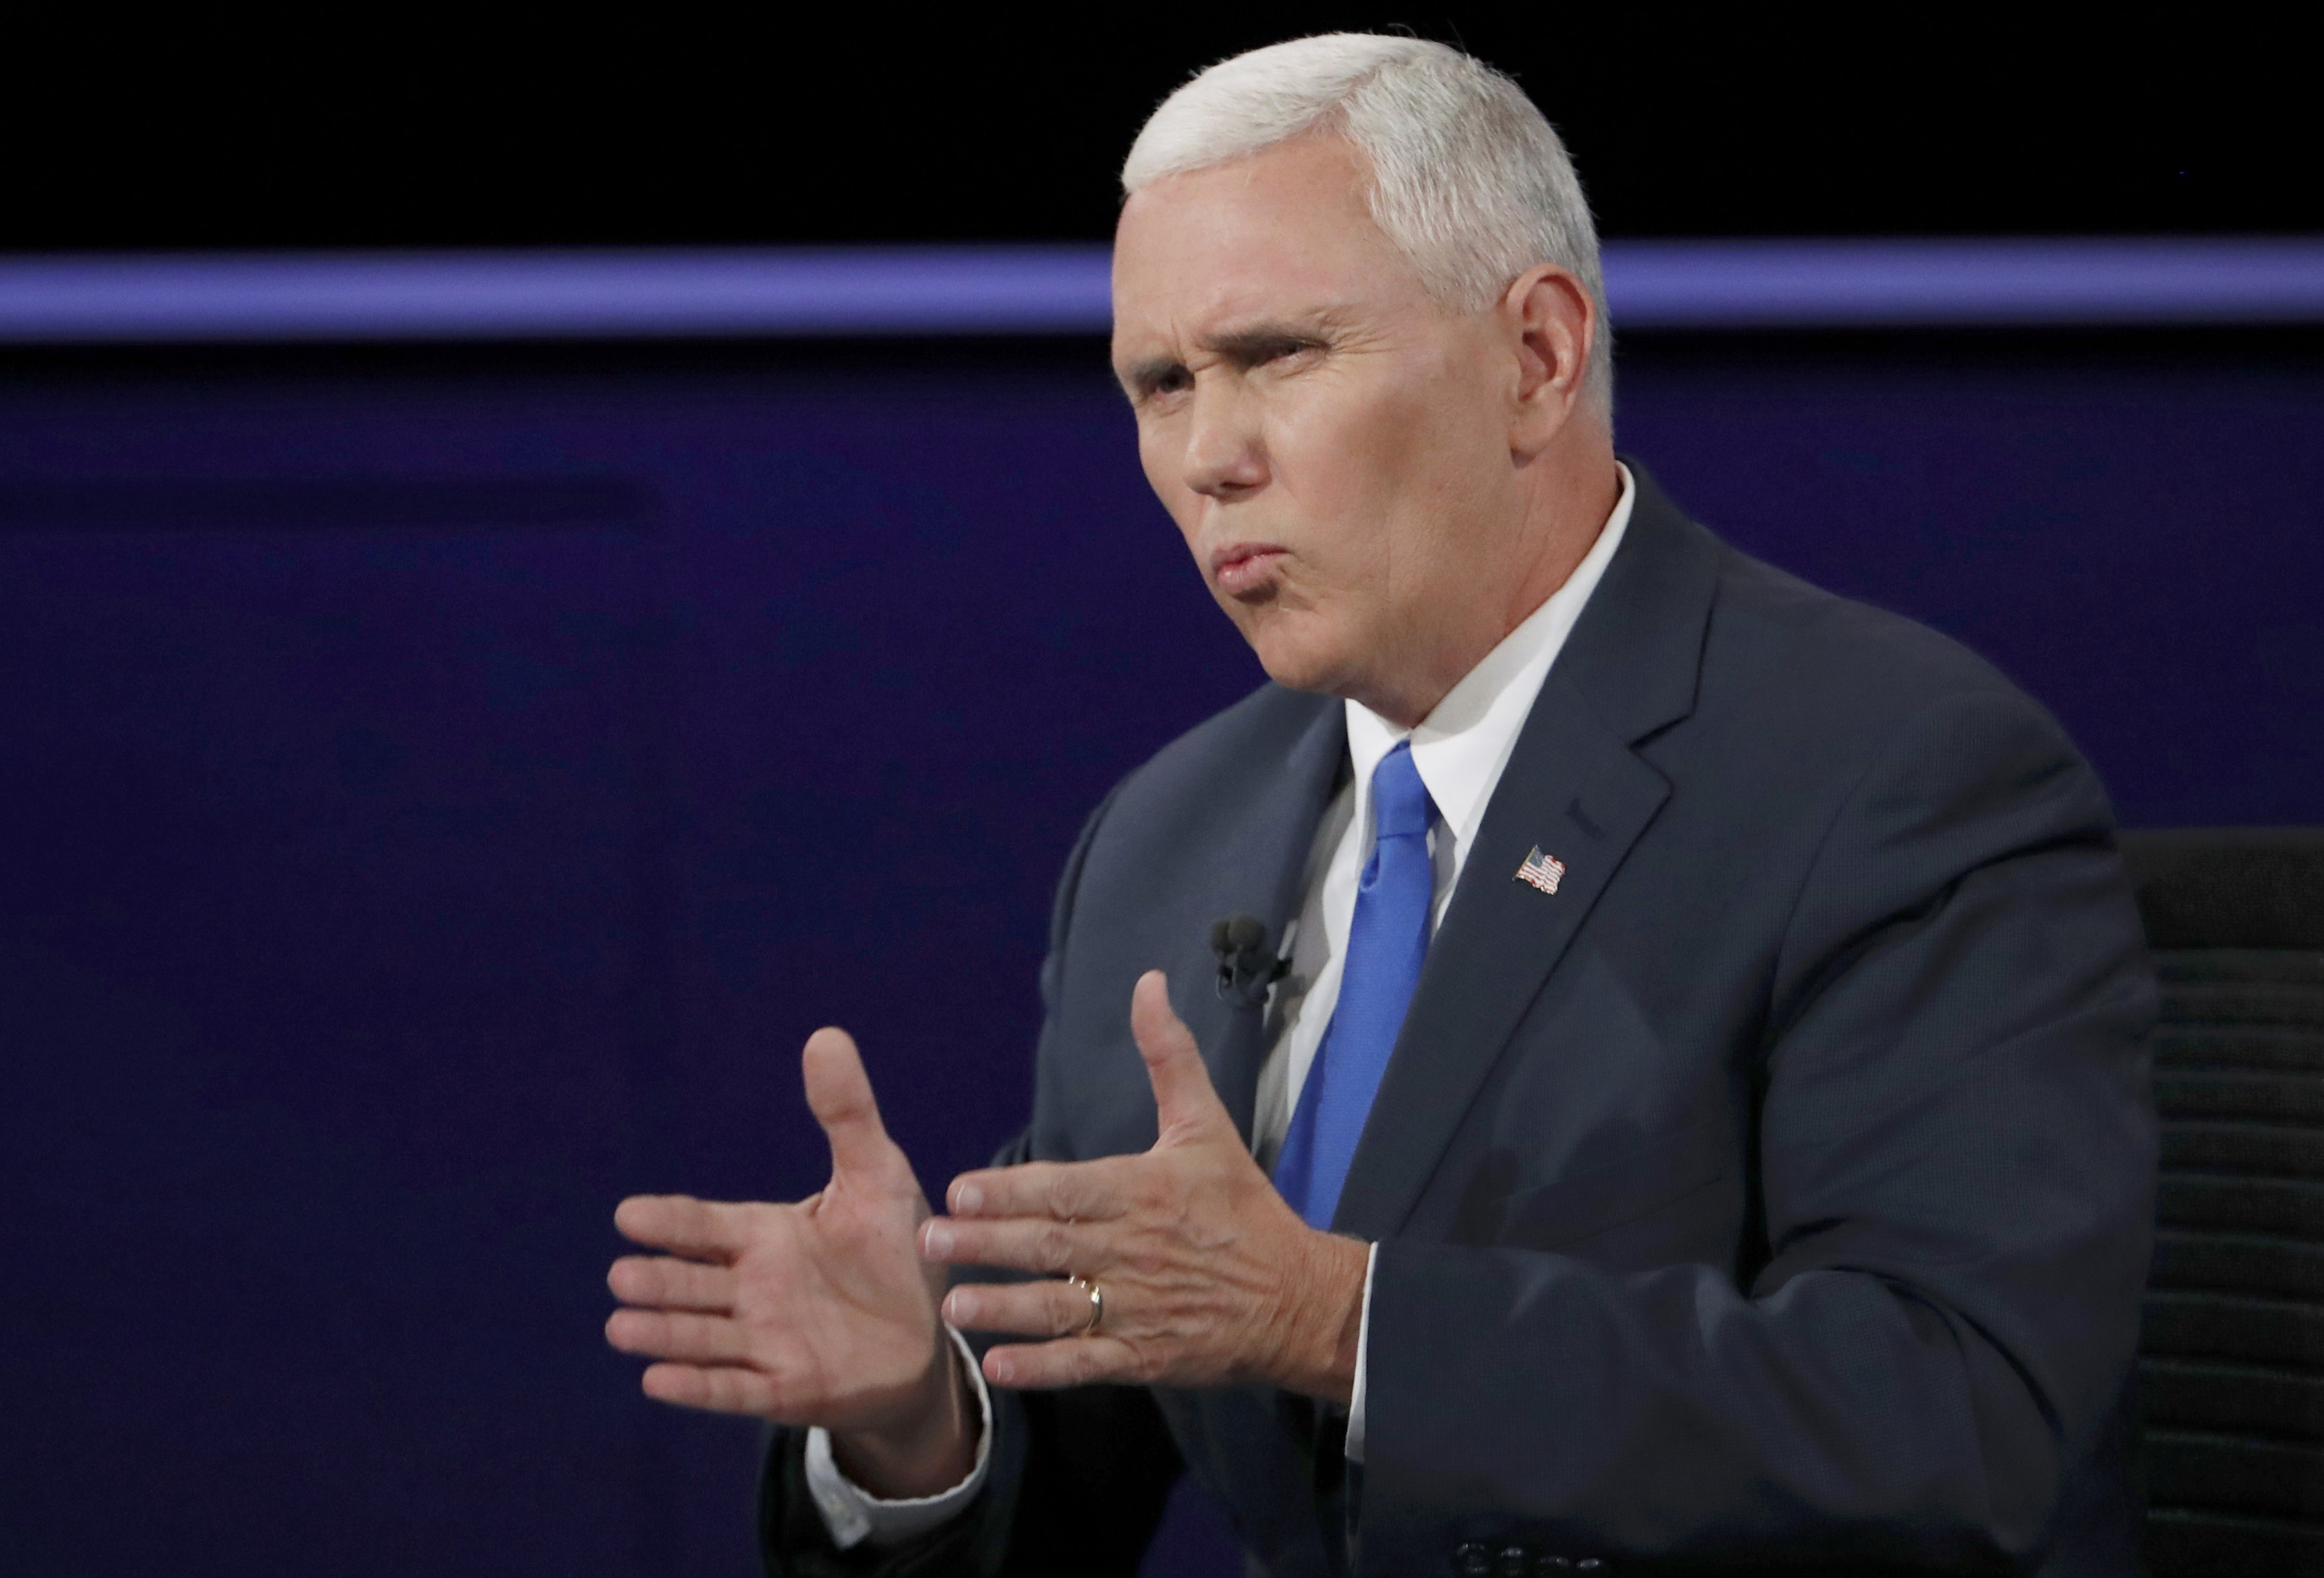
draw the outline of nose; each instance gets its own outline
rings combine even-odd
[[[1194,492],[1224,503],[1245,496],[1266,485],[1268,470],[1255,414],[1230,380],[1198,379],[1186,430],[1185,458],[1186,485]]]

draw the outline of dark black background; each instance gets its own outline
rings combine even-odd
[[[1056,12],[866,11],[862,21],[760,7],[433,12],[377,6],[250,19],[75,12],[75,21],[5,38],[0,250],[1098,239],[1111,229],[1118,161],[1146,111],[1193,69],[1244,48],[1310,31],[1397,25],[1464,44],[1517,75],[1568,136],[1608,235],[2268,233],[2324,230],[2324,181],[2287,13],[2219,5],[2060,21],[2032,6],[1893,10],[1633,5],[1411,11],[1293,5]]]

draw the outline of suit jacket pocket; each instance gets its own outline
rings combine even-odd
[[[1730,1163],[1722,1145],[1723,1125],[1705,1118],[1673,1130],[1608,1163],[1483,1204],[1471,1216],[1484,1241],[1516,1247],[1554,1250],[1660,1211],[1726,1176]]]

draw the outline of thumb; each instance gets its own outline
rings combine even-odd
[[[891,1157],[899,1155],[882,1125],[869,1080],[853,1040],[845,1031],[830,1026],[817,1030],[807,1040],[802,1057],[803,1081],[808,1105],[830,1142],[835,1177],[870,1177],[885,1169]]]
[[[1158,970],[1143,974],[1134,987],[1130,1018],[1134,1038],[1147,1066],[1156,1100],[1160,1132],[1167,1139],[1175,1129],[1189,1139],[1213,1129],[1232,1130],[1232,1121],[1216,1094],[1192,1033],[1174,1011],[1169,1002],[1167,976]]]

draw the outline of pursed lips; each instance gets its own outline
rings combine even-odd
[[[1245,597],[1266,591],[1274,579],[1277,567],[1286,552],[1281,546],[1267,543],[1237,542],[1213,550],[1208,558],[1213,583],[1230,596]]]

